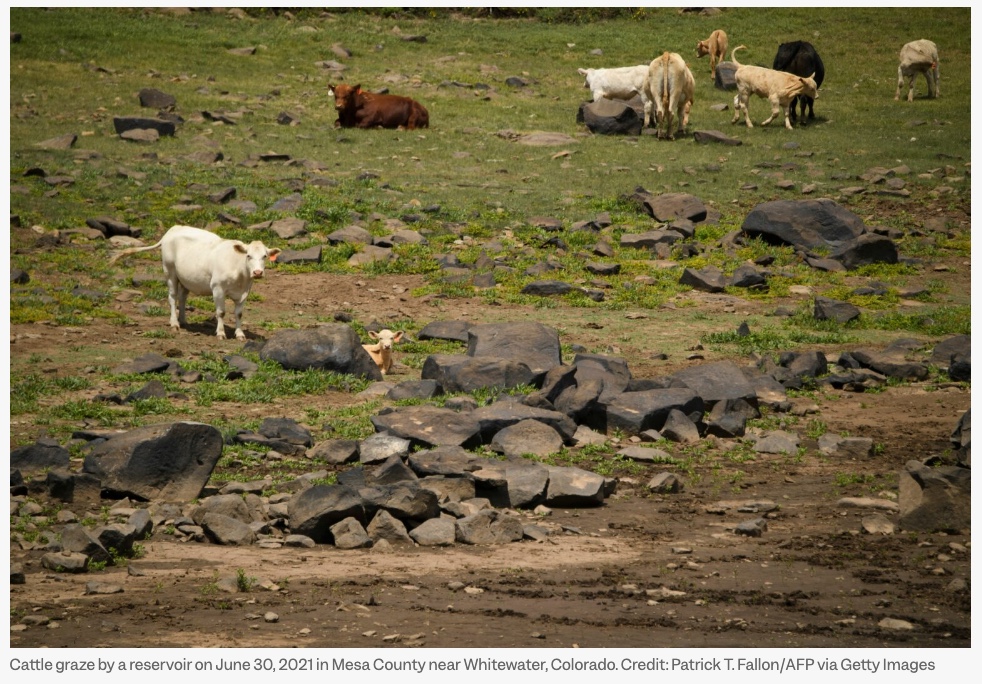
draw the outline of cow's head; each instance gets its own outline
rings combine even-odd
[[[811,76],[804,78],[799,77],[803,94],[804,94],[814,99],[819,99],[817,82],[814,80],[815,72]]]
[[[235,241],[234,246],[235,251],[246,256],[247,271],[253,279],[261,279],[264,275],[267,257],[270,261],[275,261],[276,256],[280,254],[281,250],[277,248],[268,249],[261,241],[253,241],[247,245],[239,241]]]
[[[360,85],[350,86],[346,84],[339,84],[337,85],[329,86],[329,90],[333,95],[335,99],[335,110],[342,111],[350,109],[355,106],[355,96],[361,92]]]
[[[590,76],[593,70],[594,69],[588,69],[578,68],[577,72],[585,77],[583,88],[590,88]]]
[[[391,350],[394,344],[400,342],[405,332],[403,331],[394,332],[388,329],[383,329],[377,333],[373,331],[369,331],[369,337],[372,339],[377,341],[381,349]]]
[[[696,49],[697,57],[701,57],[705,56],[709,54],[709,41],[698,40]]]

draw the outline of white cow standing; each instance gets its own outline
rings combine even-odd
[[[900,64],[898,68],[898,82],[894,100],[899,100],[905,78],[909,81],[907,97],[908,103],[913,101],[914,80],[917,74],[923,73],[927,81],[929,98],[939,97],[939,58],[936,44],[929,40],[921,39],[905,44],[900,52]]]
[[[110,263],[130,254],[161,248],[163,267],[168,282],[168,295],[171,311],[170,325],[176,332],[182,325],[186,326],[185,307],[188,294],[212,296],[216,307],[217,329],[216,335],[220,339],[226,339],[224,326],[225,298],[235,301],[235,338],[245,340],[245,334],[242,329],[242,311],[254,279],[263,278],[266,258],[273,260],[282,251],[277,248],[269,249],[260,241],[254,241],[247,245],[241,241],[224,239],[214,233],[194,227],[177,225],[169,229],[158,243],[150,246],[128,249],[118,253],[111,258]]]

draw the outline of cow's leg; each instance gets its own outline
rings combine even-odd
[[[936,88],[936,84],[934,75],[934,71],[933,67],[927,70],[925,74],[927,80],[928,88],[928,95],[932,98],[937,97]]]
[[[898,79],[897,86],[895,94],[895,101],[899,101],[901,90],[903,86],[904,80],[902,66],[898,68]]]
[[[190,291],[179,282],[177,283],[177,295],[178,319],[181,326],[187,327],[186,312],[186,301]]]
[[[245,292],[235,303],[235,307],[234,311],[235,315],[235,337],[239,340],[245,340],[246,336],[242,328],[244,306],[249,292]]]
[[[216,336],[220,339],[226,339],[224,322],[225,308],[225,292],[220,286],[213,286],[213,298],[215,306],[217,323]]]
[[[940,81],[939,65],[936,61],[933,66],[934,84],[934,97],[939,97],[940,95],[939,87]]]
[[[177,278],[168,276],[167,282],[168,286],[168,299],[171,311],[170,322],[170,327],[177,331],[180,327],[180,321],[183,320],[184,313],[183,302],[180,297],[181,286]],[[180,301],[180,319],[178,315],[178,305]]]
[[[776,95],[772,95],[768,98],[772,108],[770,117],[761,122],[761,126],[766,126],[781,112],[782,107]],[[788,107],[783,107],[786,121],[786,127],[791,128],[790,123],[788,120],[789,115],[788,111]]]
[[[740,97],[739,93],[734,96],[734,115],[731,124],[735,124],[739,121],[740,115]]]

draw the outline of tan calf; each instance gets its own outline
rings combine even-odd
[[[898,68],[898,82],[894,100],[899,100],[905,78],[909,80],[907,98],[908,103],[913,101],[914,80],[917,74],[923,73],[927,81],[929,98],[939,97],[939,62],[937,46],[933,41],[922,39],[906,43],[900,51],[900,64]]]
[[[715,81],[716,66],[725,59],[725,54],[728,47],[728,35],[722,30],[714,30],[707,40],[697,41],[697,45],[696,49],[698,58],[710,55],[710,62],[711,76]]]
[[[818,88],[813,74],[807,78],[762,67],[739,64],[735,55],[738,50],[746,48],[741,45],[733,50],[731,59],[736,66],[735,79],[738,92],[734,99],[734,117],[731,123],[738,123],[742,109],[745,116],[747,128],[753,127],[749,114],[748,103],[751,95],[755,94],[771,102],[772,112],[770,117],[760,123],[767,126],[783,108],[785,119],[785,127],[790,130],[793,128],[790,121],[789,106],[796,96],[805,95],[814,99],[818,99]]]
[[[374,340],[377,340],[377,344],[363,345],[363,347],[369,354],[380,370],[383,375],[387,374],[393,364],[393,357],[392,353],[394,344],[400,342],[404,334],[404,331],[394,332],[388,329],[383,329],[377,333],[373,331],[369,331],[369,337]]]

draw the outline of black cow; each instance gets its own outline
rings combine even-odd
[[[790,73],[803,77],[813,76],[817,85],[821,86],[824,79],[824,65],[816,50],[808,41],[795,41],[781,44],[773,63],[773,69]],[[809,109],[809,119],[814,119],[814,99],[806,95],[797,95],[790,104],[790,117],[792,121],[796,120],[796,107],[800,100],[801,116],[804,120],[806,107]]]

